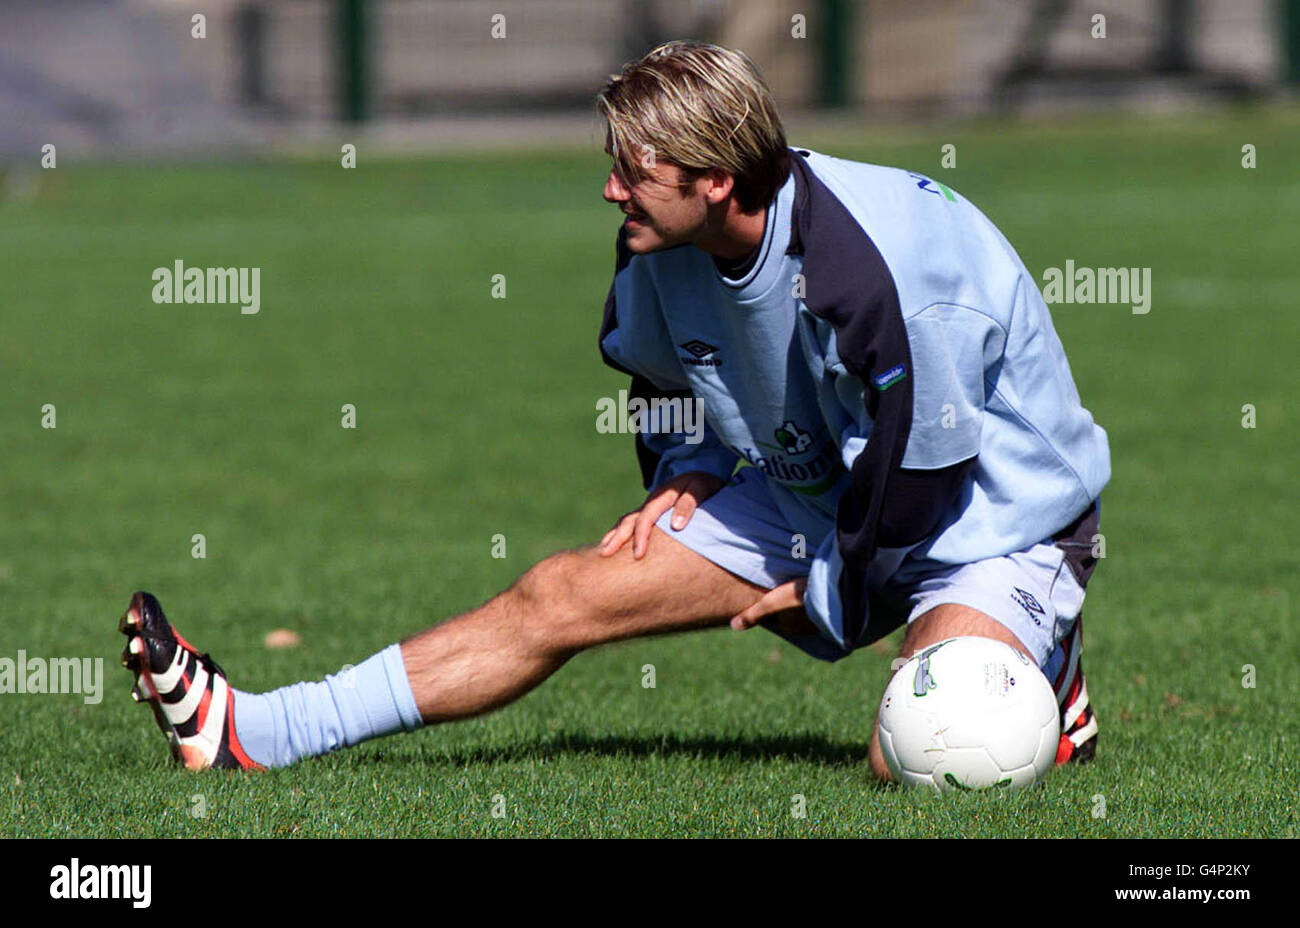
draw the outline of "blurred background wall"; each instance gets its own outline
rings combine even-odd
[[[1030,115],[1090,107],[1173,107],[1213,100],[1267,97],[1295,85],[1300,57],[1300,0],[1142,0],[1105,4],[1057,0],[313,0],[8,0],[0,5],[0,154],[29,153],[48,141],[98,151],[255,149],[323,136],[343,122],[364,124],[370,132],[431,147],[458,138],[563,137],[590,117],[592,93],[624,61],[669,38],[695,37],[743,49],[760,64],[788,117],[829,113],[905,119],[1010,111]],[[196,13],[204,16],[203,37],[194,37]],[[1105,15],[1105,38],[1096,37],[1098,13]]]

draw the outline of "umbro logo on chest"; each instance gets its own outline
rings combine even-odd
[[[712,356],[720,350],[718,346],[712,345],[699,339],[692,339],[680,344],[681,348],[688,352],[690,356],[681,356],[680,360],[687,365],[703,367],[720,367],[722,363],[720,359]]]

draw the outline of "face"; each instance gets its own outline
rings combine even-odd
[[[611,169],[602,194],[606,201],[617,205],[627,217],[624,223],[627,245],[634,254],[643,254],[695,241],[706,225],[708,202],[706,190],[710,185],[708,179],[700,178],[682,189],[683,173],[679,166],[658,162],[650,171],[650,177],[629,187],[620,177],[617,170]]]

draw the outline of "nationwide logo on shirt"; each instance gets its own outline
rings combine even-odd
[[[782,448],[787,454],[794,455],[804,453],[812,445],[812,438],[810,434],[802,430],[791,420],[786,420],[781,427],[775,430],[775,437]]]
[[[916,187],[926,192],[941,196],[945,199],[951,202],[956,202],[956,198],[952,190],[942,183],[912,172],[908,172],[908,176],[917,181]]]
[[[703,367],[720,367],[722,363],[720,359],[707,357],[718,351],[718,347],[698,339],[693,339],[683,343],[679,346],[689,352],[692,357],[680,357],[682,362],[689,365]]]
[[[764,454],[753,448],[740,448],[741,453],[751,465],[793,491],[807,496],[819,496],[831,490],[844,471],[843,464],[828,442],[818,448],[811,433],[803,429],[791,419],[787,419],[773,432],[778,445],[756,442],[769,452]]]
[[[872,378],[872,383],[878,391],[883,391],[905,378],[906,373],[904,365],[899,364]]]

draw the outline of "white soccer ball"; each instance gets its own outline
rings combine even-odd
[[[896,782],[906,785],[925,785],[939,790],[1025,787],[1041,779],[1053,767],[1060,733],[1058,705],[1052,688],[1040,669],[1015,648],[984,637],[958,637],[945,640],[914,654],[894,675],[884,693],[878,715],[879,740],[884,759]]]

